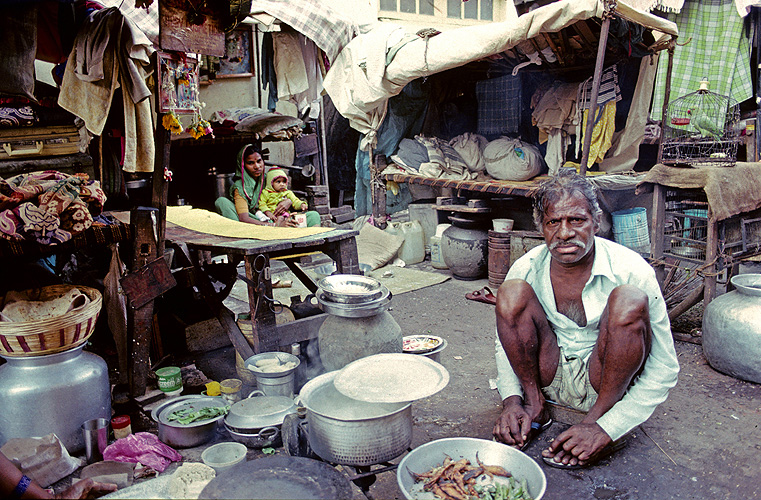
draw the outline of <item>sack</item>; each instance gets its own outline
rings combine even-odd
[[[534,146],[523,142],[519,140],[506,137],[502,137],[489,143],[483,151],[486,170],[490,176],[498,180],[523,181],[530,179],[547,171],[547,165],[538,149]]]
[[[485,170],[485,165],[483,157],[483,150],[488,143],[486,138],[478,134],[466,132],[450,140],[449,144],[453,147],[462,158],[470,172],[479,172]]]
[[[107,322],[113,336],[117,352],[120,377],[124,383],[128,374],[127,321],[127,299],[119,281],[126,273],[126,266],[120,258],[118,242],[110,245],[112,255],[109,270],[103,281],[104,287],[103,299],[107,317]]]

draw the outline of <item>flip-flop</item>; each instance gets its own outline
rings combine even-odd
[[[554,468],[569,470],[572,470],[588,468],[596,464],[601,460],[626,447],[628,443],[626,439],[622,438],[612,443],[604,448],[592,459],[582,464],[571,465],[560,462],[555,462],[553,458],[542,456],[542,461],[547,465]]]
[[[485,303],[493,305],[497,304],[496,303],[496,296],[492,292],[489,287],[486,286],[481,289],[465,294],[466,299]]]
[[[531,424],[531,430],[530,430],[526,441],[520,449],[523,452],[538,436],[552,425],[553,421],[552,419],[548,419],[545,423],[533,422]]]

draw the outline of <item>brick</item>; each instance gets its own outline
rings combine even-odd
[[[332,215],[334,221],[338,224],[339,224],[350,221],[355,219],[355,213],[352,209],[352,211],[344,214]]]
[[[349,205],[343,205],[339,207],[334,207],[330,209],[331,216],[332,215],[340,215],[345,214],[350,212],[354,212],[353,208]]]
[[[305,190],[310,194],[317,195],[328,196],[329,191],[327,186],[315,185],[305,186]]]

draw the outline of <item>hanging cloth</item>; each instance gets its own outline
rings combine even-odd
[[[737,13],[733,0],[687,0],[679,15],[669,15],[669,19],[678,25],[680,43],[675,46],[673,68],[671,78],[670,101],[698,90],[699,81],[705,77],[709,80],[710,90],[721,95],[730,96],[739,103],[753,96],[750,59],[750,41],[742,19]],[[662,57],[659,63],[655,88],[651,110],[651,118],[661,121],[668,57]]]

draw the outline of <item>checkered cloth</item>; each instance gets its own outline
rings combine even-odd
[[[700,80],[706,77],[709,81],[709,89],[719,95],[730,96],[739,103],[753,96],[750,60],[750,44],[748,35],[744,28],[743,20],[736,11],[733,0],[687,0],[679,14],[670,14],[668,18],[679,26],[679,43],[675,49],[669,102],[698,90]],[[664,53],[660,58],[651,113],[653,120],[661,119],[668,59],[668,55]]]
[[[127,18],[143,31],[150,41],[158,48],[159,29],[158,14],[159,7],[157,2],[155,2],[147,8],[136,8],[134,0],[98,0],[98,3],[104,6],[104,8],[113,7],[117,7],[122,13]]]
[[[476,95],[478,103],[478,116],[477,125],[479,134],[486,135],[495,135],[518,132],[520,126],[522,94],[520,76],[505,75],[501,77],[479,81],[476,85]]]
[[[282,21],[313,41],[327,56],[331,64],[340,52],[358,33],[358,28],[353,22],[331,7],[320,0],[299,1],[285,0],[253,0],[251,8],[251,14],[264,12]]]

